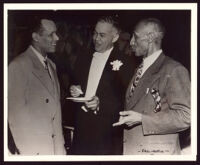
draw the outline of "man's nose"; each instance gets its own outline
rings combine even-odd
[[[100,35],[99,34],[95,34],[94,37],[95,42],[96,41],[100,40]]]
[[[54,40],[58,41],[59,39],[58,35],[55,33],[53,36]]]
[[[134,46],[135,44],[135,38],[133,36],[130,41],[130,46]]]

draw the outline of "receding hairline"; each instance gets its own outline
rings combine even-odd
[[[56,28],[56,25],[54,21],[49,19],[41,19],[41,28],[44,28],[49,25],[55,28]]]
[[[39,34],[43,34],[41,33],[47,28],[44,28],[48,25],[51,25],[56,27],[56,25],[54,21],[50,19],[44,18],[40,18],[42,19],[37,19],[35,20],[35,24],[32,28],[31,26],[31,33],[35,33],[34,32]]]
[[[96,25],[99,23],[106,23],[112,25],[112,28],[116,30],[117,33],[120,33],[121,31],[120,27],[119,26],[119,22],[115,20],[112,16],[106,16],[99,18],[97,21]]]
[[[155,32],[162,32],[164,35],[165,31],[165,28],[161,22],[161,21],[155,18],[146,18],[148,19],[144,19],[140,21],[136,24],[136,26],[134,30],[137,30],[141,28],[141,27],[143,28],[152,27],[152,31]]]
[[[45,24],[50,24],[55,25],[54,21],[49,19],[41,19],[41,21],[40,21],[42,25]]]
[[[119,34],[120,33],[116,27],[114,26],[112,26],[114,25],[108,22],[100,21],[98,21],[96,25],[98,24],[102,24],[100,23],[105,24],[111,25],[111,31],[114,33]]]

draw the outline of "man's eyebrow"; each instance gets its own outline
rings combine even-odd
[[[97,31],[93,31],[96,33],[101,35],[105,35],[107,33],[100,32],[99,34]]]

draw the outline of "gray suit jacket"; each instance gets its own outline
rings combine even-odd
[[[178,133],[186,129],[190,126],[190,80],[188,72],[180,63],[176,62],[162,53],[157,60],[152,64],[144,74],[140,80],[137,87],[135,89],[134,94],[130,99],[129,93],[134,77],[130,83],[126,93],[126,110],[132,110],[137,112],[142,113],[142,124],[134,126],[135,127],[125,129],[124,134],[124,154],[142,155],[145,154],[180,154],[179,135]],[[160,109],[155,110],[157,105],[156,100],[160,98]],[[154,98],[152,95],[156,93],[159,97]]]
[[[8,70],[8,120],[13,137],[15,141],[17,147],[20,153],[26,155],[37,155],[41,154],[46,155],[61,154],[65,154],[63,132],[62,134],[61,118],[60,95],[60,89],[58,80],[56,70],[55,64],[49,60],[50,65],[52,72],[52,81],[50,78],[47,71],[41,63],[30,47],[27,50],[10,63]]]

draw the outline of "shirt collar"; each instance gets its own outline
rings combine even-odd
[[[113,49],[113,47],[111,47],[111,48],[102,53],[98,52],[95,52],[93,55],[93,57],[99,58],[103,59],[108,57]]]
[[[40,62],[41,62],[44,67],[45,67],[45,65],[44,61],[48,60],[47,59],[47,56],[43,57],[45,56],[41,56],[43,55],[40,53],[31,45],[30,47],[38,58]]]
[[[162,49],[157,50],[156,52],[154,52],[154,53],[143,59],[143,62],[145,63],[148,62],[149,63],[150,62],[150,63],[153,63],[159,56],[162,53]],[[151,62],[150,61],[151,61]]]

